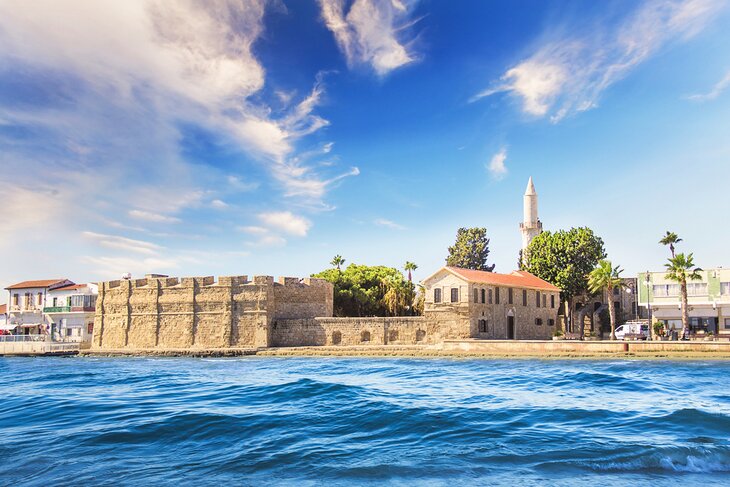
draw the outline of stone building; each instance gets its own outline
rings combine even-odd
[[[423,281],[426,290],[425,305],[425,315],[435,322],[441,321],[439,315],[458,324],[459,338],[504,339],[550,339],[555,329],[557,316],[560,305],[559,288],[525,271],[516,271],[506,274],[449,267],[444,267]]]
[[[208,349],[238,347],[271,347],[273,325],[277,320],[333,316],[333,285],[321,279],[280,278],[277,283],[272,276],[255,276],[250,280],[245,276],[219,277],[217,281],[212,277],[192,278],[171,278],[159,276],[152,276],[142,279],[104,282],[99,285],[92,348],[101,349],[186,349],[193,348]]]

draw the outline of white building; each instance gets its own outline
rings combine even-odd
[[[7,305],[3,303],[0,307],[0,334],[3,334],[11,330],[7,322]]]
[[[61,287],[73,284],[69,279],[47,279],[45,280],[24,281],[5,288],[8,292],[8,324],[12,326],[22,334],[47,334],[51,331],[44,317],[43,310],[46,305],[49,291]]]
[[[46,305],[43,310],[45,321],[55,333],[54,338],[65,341],[90,342],[92,337],[96,300],[99,288],[94,284],[69,284],[61,287],[56,287],[48,291]]]
[[[699,336],[709,333],[723,339],[730,339],[730,269],[717,268],[701,270],[701,279],[687,282],[689,327],[691,334]],[[677,330],[682,328],[682,313],[679,283],[668,279],[665,272],[639,273],[637,281],[639,296],[639,305],[646,308],[650,307],[653,320],[663,322],[667,328]]]

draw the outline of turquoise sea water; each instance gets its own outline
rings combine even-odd
[[[235,359],[141,358],[0,358],[0,485],[357,485],[361,484],[436,485],[730,485],[730,363],[715,362],[367,359],[254,357]]]

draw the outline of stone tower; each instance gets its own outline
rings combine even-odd
[[[523,211],[523,221],[520,226],[522,237],[522,251],[524,252],[534,237],[542,232],[542,223],[538,217],[538,199],[533,182],[532,177],[530,177],[527,186],[524,196]]]

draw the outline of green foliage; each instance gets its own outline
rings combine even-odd
[[[334,314],[339,317],[354,316],[377,316],[402,315],[411,309],[414,296],[414,285],[405,279],[397,269],[384,266],[370,266],[351,264],[343,271],[336,269],[328,269],[312,276],[312,277],[325,279],[334,285]]]
[[[592,293],[596,294],[606,289],[610,296],[612,289],[623,286],[620,273],[624,271],[618,267],[620,266],[612,267],[611,261],[605,260],[601,260],[596,268],[591,271],[588,277],[588,290]]]
[[[412,271],[415,271],[418,267],[415,263],[408,261],[407,260],[404,266],[404,269],[407,273],[409,282],[412,282]]]
[[[480,227],[472,228],[459,228],[457,232],[455,244],[448,248],[449,255],[446,260],[446,266],[458,267],[468,269],[488,271],[493,271],[494,265],[487,265],[487,260],[489,253],[489,241],[486,228]]]
[[[691,253],[685,256],[685,253],[679,253],[675,257],[668,259],[668,263],[664,264],[667,270],[666,278],[674,281],[680,284],[685,284],[689,280],[700,280],[702,277],[700,273],[702,269],[694,266],[693,258],[693,254]]]
[[[669,247],[673,259],[675,256],[675,248],[674,244],[681,242],[682,240],[677,234],[673,232],[667,231],[665,235],[659,242],[661,244]]]
[[[341,266],[345,264],[345,259],[340,255],[338,254],[334,256],[334,257],[330,263],[333,267],[335,267],[338,271],[341,270]]]
[[[590,227],[571,228],[568,232],[563,230],[552,233],[548,231],[543,232],[534,238],[524,253],[523,258],[523,269],[547,281],[560,288],[563,300],[570,299],[587,291],[588,285],[587,276],[606,255],[602,239],[594,234]]]

